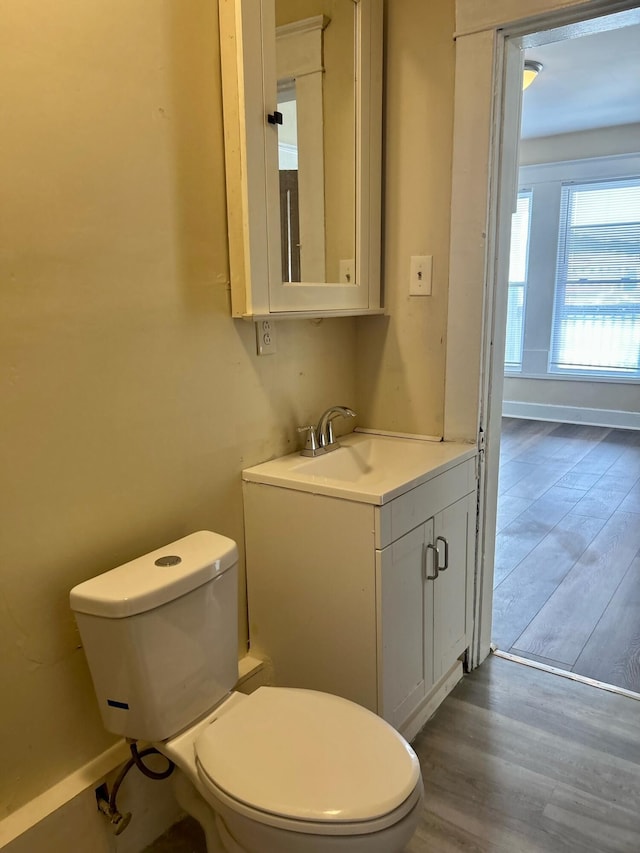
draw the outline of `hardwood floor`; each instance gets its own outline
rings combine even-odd
[[[406,853],[469,853],[637,853],[640,849],[640,702],[523,665],[493,657],[461,681],[413,743],[421,762],[427,795],[422,821]]]
[[[640,693],[640,432],[504,418],[502,436],[495,571],[493,639],[500,649]]]
[[[405,853],[637,853],[640,849],[640,701],[607,692],[523,665],[492,657],[463,679],[414,741],[425,784],[425,801],[421,822]],[[187,818],[148,848],[146,853],[205,853],[203,835],[193,820]]]

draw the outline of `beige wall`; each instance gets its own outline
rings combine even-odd
[[[1,508],[0,625],[1,742],[0,818],[97,754],[111,741],[100,723],[85,661],[68,604],[68,590],[75,583],[193,530],[207,526],[242,541],[241,468],[294,448],[296,426],[316,417],[329,403],[355,403],[355,336],[353,320],[280,323],[277,329],[277,355],[257,358],[253,325],[230,319],[216,3],[205,0],[63,0],[50,5],[30,0],[5,0],[0,38],[0,110],[3,116],[3,155],[0,161],[0,379],[3,404],[0,419]],[[241,650],[246,646],[244,586],[241,591]]]
[[[519,161],[521,166],[598,157],[622,155],[638,151],[640,144],[640,123],[602,128],[559,135],[520,140]]]
[[[425,434],[442,434],[445,361],[453,113],[454,43],[454,2],[425,3],[418,0],[395,0],[386,4],[386,54],[384,164],[384,299],[390,316],[358,320],[358,402],[363,422],[380,428]],[[408,297],[411,255],[433,255],[433,295],[429,297]]]

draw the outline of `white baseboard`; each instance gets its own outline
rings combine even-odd
[[[55,851],[72,851],[76,853],[139,853],[180,818],[182,813],[174,797],[171,780],[154,781],[145,777],[135,767],[128,773],[118,795],[118,808],[122,813],[132,812],[132,822],[120,836],[114,836],[107,818],[96,809],[95,788],[106,781],[110,789],[120,766],[131,756],[124,740],[120,740],[106,751],[0,821],[0,848],[3,853],[51,853]],[[239,661],[239,678],[237,689],[243,692],[250,692],[266,680],[268,670],[263,661],[248,655]]]
[[[80,770],[60,782],[0,822],[0,847],[3,853],[51,853],[55,851],[72,851],[76,853],[139,853],[143,850],[180,818],[182,813],[175,799],[171,780],[156,781],[146,778],[134,767],[127,775],[118,794],[118,807],[121,813],[131,812],[133,817],[127,829],[118,837],[113,834],[109,821],[97,808],[94,789],[105,780],[111,789],[116,773],[112,768],[122,764],[129,754],[125,744],[121,741]],[[103,771],[111,763],[110,774]],[[84,784],[84,790],[77,791],[79,784]],[[103,772],[95,774],[101,766]]]
[[[640,412],[577,407],[503,400],[502,416],[517,418],[564,423],[580,424],[625,429],[640,430]]]
[[[108,774],[128,759],[128,750],[124,741],[120,740],[96,758],[60,781],[12,813],[0,822],[0,847],[4,850],[6,845],[40,823],[88,789],[95,787],[103,782]]]

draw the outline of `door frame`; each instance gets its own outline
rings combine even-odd
[[[626,13],[624,23],[640,23],[640,0],[508,0],[497,4],[479,3],[475,0],[456,0],[456,55],[449,290],[445,398],[445,439],[479,442],[478,512],[474,591],[473,636],[469,657],[470,668],[477,666],[489,655],[491,644],[494,562],[505,334],[511,213],[517,200],[517,171],[521,97],[521,48],[620,26],[611,19],[620,12]]]

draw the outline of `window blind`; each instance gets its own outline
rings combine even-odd
[[[550,372],[640,378],[640,178],[566,185],[562,189],[555,300],[549,368]]]
[[[532,194],[531,190],[521,190],[518,194],[517,207],[512,219],[509,271],[506,341],[505,352],[505,370],[518,371],[522,369],[522,363],[524,328],[525,300],[528,265],[528,255]]]

